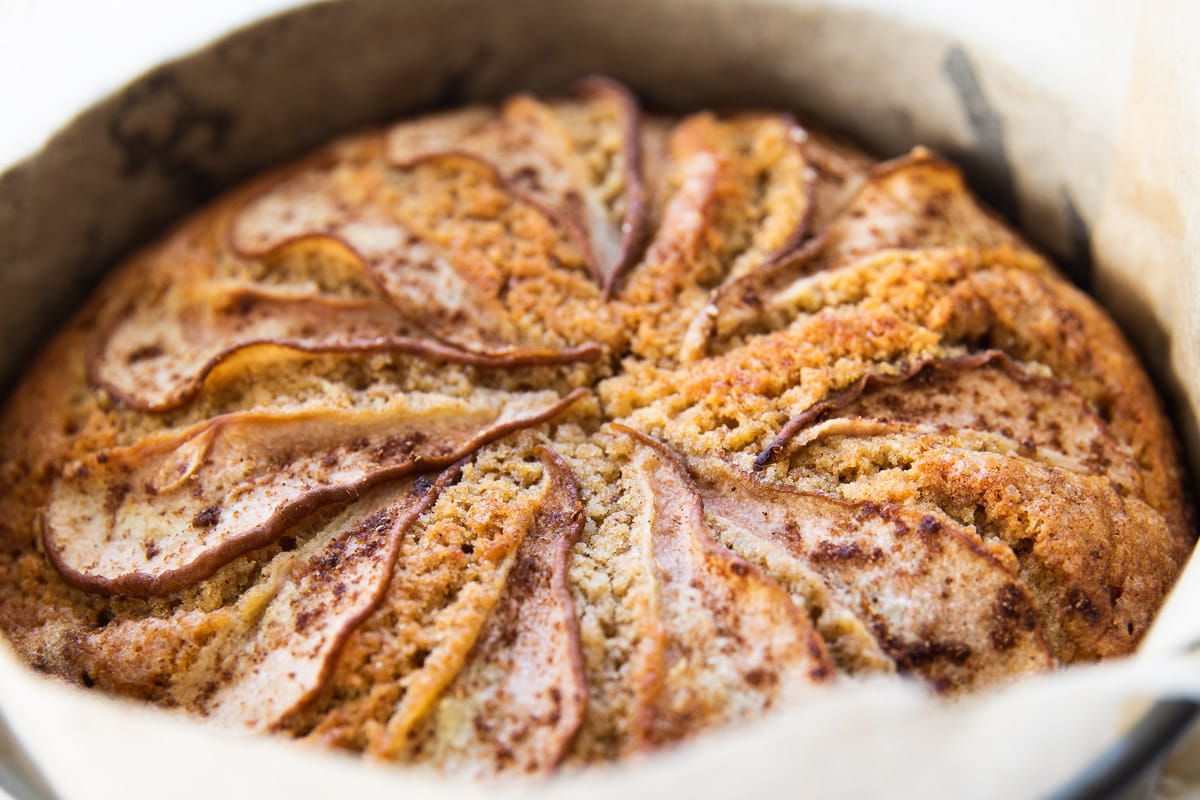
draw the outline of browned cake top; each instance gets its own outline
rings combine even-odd
[[[528,98],[421,118],[336,143],[211,205],[118,269],[40,358],[7,406],[0,440],[0,627],[33,666],[71,681],[256,730],[274,731],[380,757],[470,772],[538,772],[660,746],[806,698],[822,684],[896,672],[947,694],[1058,665],[1131,653],[1170,588],[1193,541],[1175,444],[1151,386],[1114,324],[971,196],[956,168],[924,150],[881,164],[778,113],[645,118],[628,92],[607,80],[588,80],[567,100]]]

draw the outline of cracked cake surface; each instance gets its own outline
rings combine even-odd
[[[500,104],[435,113],[348,138],[230,192],[121,264],[37,360],[5,407],[0,443],[0,628],[31,666],[74,683],[247,729],[461,774],[536,774],[655,749],[793,704],[836,684],[891,673],[950,697],[1048,669],[1132,653],[1178,574],[1195,538],[1175,440],[1153,388],[1115,324],[1049,262],[972,197],[956,167],[922,148],[882,164],[781,112],[652,116],[620,85],[597,77],[564,98],[513,97]]]

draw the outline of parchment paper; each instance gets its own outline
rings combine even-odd
[[[791,105],[859,136],[886,155],[923,141],[963,160],[975,185],[1055,254],[1110,307],[1150,362],[1196,463],[1200,445],[1200,114],[1200,4],[1154,0],[1143,2],[978,4],[907,0],[815,3],[693,0],[486,3],[418,0],[402,4],[354,0],[265,24],[153,75],[81,116],[33,159],[0,177],[0,329],[6,344],[0,375],[6,381],[93,278],[133,242],[229,181],[357,125],[435,103],[496,96],[518,86],[553,90],[579,74],[600,70],[628,80],[653,102],[683,108],[713,103]],[[952,704],[934,702],[908,685],[885,682],[843,686],[808,705],[641,762],[565,775],[537,787],[465,785],[262,738],[235,737],[169,715],[67,687],[35,675],[0,645],[0,715],[51,791],[64,798],[357,797],[697,797],[757,796],[1010,798],[1044,795],[1060,787],[1132,723],[1151,697],[1200,696],[1200,664],[1179,653],[1200,637],[1200,570],[1191,565],[1135,660],[1092,668],[1074,669]],[[185,106],[200,133],[224,118],[222,138],[155,142],[139,167],[114,131],[132,104],[140,115],[178,121]],[[1200,739],[1182,748],[1160,788],[1164,796],[1200,795]],[[147,53],[148,67],[171,53]]]

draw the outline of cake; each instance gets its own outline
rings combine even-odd
[[[432,114],[348,138],[228,193],[119,266],[36,360],[6,405],[0,440],[0,628],[31,667],[67,681],[242,729],[464,774],[535,774],[656,749],[807,700],[835,685],[890,674],[950,698],[1053,668],[1131,654],[1177,576],[1195,537],[1175,439],[1153,387],[1116,325],[1048,261],[972,197],[956,167],[923,148],[879,164],[842,140],[769,110],[670,118],[642,113],[630,91],[606,79],[587,79],[566,99],[515,96],[503,103]]]

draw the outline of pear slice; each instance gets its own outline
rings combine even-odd
[[[623,85],[603,77],[593,76],[579,81],[574,90],[576,96],[585,100],[584,109],[587,113],[583,130],[594,139],[594,149],[614,148],[608,173],[600,172],[593,179],[594,192],[599,190],[606,205],[619,215],[619,223],[614,231],[611,225],[601,225],[591,235],[594,240],[603,237],[607,243],[592,250],[603,254],[598,259],[605,299],[612,297],[619,280],[636,261],[647,234],[649,219],[649,202],[642,153],[642,116],[636,97]],[[611,134],[597,136],[593,133],[597,129],[619,132],[619,137]],[[613,183],[621,186],[619,201],[614,196]],[[619,151],[608,141],[619,142]],[[569,127],[578,143],[577,132]],[[607,127],[603,126],[604,119],[609,120]]]
[[[273,595],[261,605],[261,615],[224,661],[219,684],[208,689],[197,705],[215,722],[257,730],[277,729],[315,697],[329,677],[342,643],[381,601],[391,576],[402,537],[417,518],[432,507],[443,488],[458,479],[460,465],[453,465],[431,486],[410,480],[371,494],[365,503],[355,503],[266,578]]]
[[[777,296],[785,296],[791,285],[799,279],[883,250],[971,246],[979,248],[1007,247],[1025,249],[1019,239],[1002,223],[973,199],[958,169],[923,148],[915,148],[910,154],[875,166],[841,210],[816,237],[801,247],[781,252],[755,270],[733,278],[716,289],[688,332],[692,352],[702,355],[714,339],[726,339],[762,323],[764,315],[770,318]],[[767,326],[779,324],[768,319]]]
[[[431,128],[428,119],[396,126],[387,133],[386,151],[392,163],[404,168],[431,156],[454,154],[473,157],[491,166],[514,193],[539,205],[573,237],[585,254],[592,275],[606,294],[635,257],[645,233],[646,205],[640,153],[640,112],[634,96],[618,83],[602,78],[582,80],[574,90],[578,101],[551,105],[525,95],[512,98],[494,116],[477,109],[437,116]]]
[[[794,249],[804,238],[813,207],[814,175],[803,154],[804,131],[792,117],[776,114],[745,114],[726,119],[699,113],[682,121],[671,130],[668,147],[674,167],[666,177],[674,189],[666,197],[661,221],[637,272],[638,280],[630,286],[631,298],[668,302],[687,287],[704,287],[753,272],[760,266]]]
[[[388,748],[401,748],[408,758],[428,762],[455,774],[506,772],[536,774],[547,773],[560,763],[583,720],[588,694],[576,614],[567,581],[568,556],[584,525],[584,513],[578,487],[571,471],[561,457],[546,448],[537,449],[546,471],[545,487],[530,526],[516,551],[503,593],[484,626],[463,669],[416,729],[388,730],[374,753],[384,757],[396,755]]]
[[[245,257],[265,258],[285,247],[314,246],[328,239],[338,242],[356,258],[371,283],[398,310],[400,333],[418,331],[445,344],[481,356],[524,363],[563,363],[600,358],[603,349],[594,342],[555,348],[524,341],[501,297],[503,287],[490,285],[500,278],[481,278],[479,262],[490,263],[495,257],[481,259],[477,248],[436,241],[429,230],[416,230],[417,220],[405,220],[405,213],[397,206],[394,187],[385,186],[380,176],[370,173],[355,181],[339,172],[312,168],[285,175],[249,200],[234,218],[229,234],[231,246]],[[469,154],[454,152],[442,154],[424,154],[409,163],[410,169],[423,168],[436,172],[451,202],[463,203],[456,190],[470,197],[483,185],[496,185],[512,204],[535,217],[547,217],[545,209],[509,192],[491,164]],[[424,209],[439,221],[458,212],[467,220],[479,212],[471,209]],[[538,263],[545,269],[556,268],[553,259],[544,255]]]
[[[288,526],[321,507],[354,498],[367,487],[412,473],[444,467],[503,435],[548,420],[590,392],[581,388],[560,399],[552,393],[496,394],[481,404],[449,398],[404,398],[378,409],[281,413],[239,412],[214,418],[183,430],[152,435],[133,445],[102,452],[68,468],[52,488],[43,519],[44,544],[51,562],[68,583],[93,592],[144,597],[164,595],[209,576],[230,560],[277,539]]]
[[[940,691],[958,691],[1049,668],[1054,664],[1043,638],[1038,609],[1014,573],[989,553],[977,536],[950,519],[891,504],[853,503],[762,481],[759,477],[716,458],[694,461],[693,471],[706,512],[736,533],[754,537],[769,545],[773,557],[795,559],[803,569],[821,576],[835,600],[860,618],[901,671],[916,674]]]
[[[638,614],[636,640],[630,666],[634,695],[631,717],[631,746],[636,749],[655,748],[709,728],[756,716],[770,707],[789,705],[832,677],[835,670],[824,645],[807,617],[776,582],[713,539],[704,523],[705,504],[680,457],[659,441],[616,423],[613,428],[633,438],[636,446],[629,470],[640,499],[631,537],[651,567],[656,582],[645,614]]]
[[[1135,462],[1119,444],[1085,398],[1067,383],[1025,371],[1003,351],[987,350],[964,356],[918,362],[900,375],[867,374],[842,391],[819,402],[790,420],[753,464],[758,470],[820,436],[845,433],[846,424],[826,425],[821,422],[873,421],[918,426],[913,430],[930,432],[979,431],[998,434],[1012,443],[1016,450],[1031,456],[1043,450],[1055,454],[1075,471],[1109,475],[1115,482],[1140,495],[1143,483]]]
[[[258,346],[269,345],[310,353],[363,352],[402,353],[433,361],[499,368],[593,360],[602,353],[595,344],[545,351],[529,348],[488,354],[456,348],[427,336],[386,301],[371,299],[344,299],[264,289],[252,285],[211,283],[193,286],[183,285],[175,290],[172,302],[180,305],[179,313],[163,314],[160,308],[144,305],[123,319],[89,356],[88,368],[93,381],[128,406],[156,412],[180,407],[197,395],[211,371],[234,355]],[[336,240],[325,240],[325,246],[340,247]]]
[[[270,262],[292,252],[326,264],[330,284],[359,287],[367,296],[335,296],[314,280],[283,288],[216,276],[206,256],[180,246],[157,257],[169,261],[169,276],[125,306],[110,309],[86,361],[90,379],[130,407],[158,411],[178,408],[196,395],[210,371],[235,353],[264,344],[307,352],[397,352],[433,360],[496,368],[593,361],[603,356],[603,347],[595,342],[550,346],[523,341],[502,305],[487,300],[441,249],[410,232],[385,206],[379,176],[359,166],[331,166],[326,158],[314,158],[300,167],[276,176],[254,191],[229,215],[228,245],[243,258]]]

